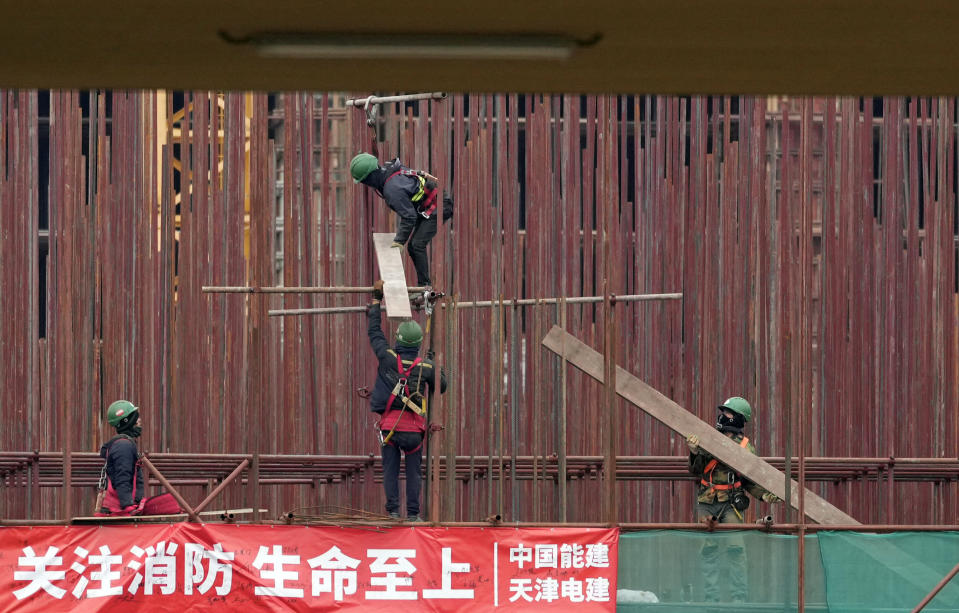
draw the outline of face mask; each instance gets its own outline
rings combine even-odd
[[[734,413],[732,418],[726,416],[725,412],[719,412],[717,416],[716,428],[721,432],[727,432],[742,433],[745,422],[744,416]]]
[[[136,425],[139,417],[134,413],[129,420],[127,424],[117,428],[117,432],[121,434],[125,434],[135,438],[139,438],[142,432],[142,427]]]

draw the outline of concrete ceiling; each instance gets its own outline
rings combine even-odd
[[[102,0],[0,0],[0,88],[151,88],[245,90],[519,92],[619,92],[675,94],[959,94],[959,3],[954,0],[729,0],[712,2],[687,0],[516,0],[372,2],[309,0],[167,0],[163,3]],[[596,44],[578,49],[570,60],[330,60],[261,58],[254,46],[228,43],[220,32],[239,39],[257,32],[453,34],[559,34],[583,40],[599,35]]]

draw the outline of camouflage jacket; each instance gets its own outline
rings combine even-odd
[[[706,472],[713,457],[701,449],[696,453],[689,453],[689,471],[697,477],[697,502],[704,503],[726,502],[734,489],[716,488],[712,486],[723,486],[740,482],[740,488],[745,490],[754,497],[758,499],[767,491],[763,488],[742,477],[726,465],[717,461],[710,474]],[[745,448],[753,454],[757,454],[755,447],[747,438]],[[741,445],[745,437],[741,434],[737,434],[732,437],[732,441]]]

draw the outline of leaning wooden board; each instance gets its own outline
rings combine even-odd
[[[685,437],[691,434],[699,436],[702,448],[738,472],[781,498],[785,492],[785,475],[761,459],[735,444],[712,427],[641,380],[617,366],[616,371],[616,391],[620,396]],[[874,541],[867,547],[858,548],[863,555],[871,558],[895,572],[900,567],[909,569],[908,573],[896,573],[906,581],[921,589],[930,590],[943,578],[941,574],[890,542]],[[604,381],[604,361],[603,356],[558,326],[554,326],[542,341],[543,345],[598,381]],[[860,525],[857,521],[806,488],[804,504],[805,515],[818,523],[826,525]],[[798,484],[791,480],[793,502],[797,500]]]
[[[745,477],[781,498],[785,498],[785,475],[760,458],[739,446],[714,428],[636,377],[617,366],[616,377],[616,391],[620,396],[685,437],[695,434],[700,438],[702,448]],[[604,361],[603,356],[559,327],[555,325],[543,340],[543,345],[560,356],[564,355],[564,338],[566,359],[579,369],[601,382],[604,378]],[[819,524],[854,525],[858,522],[806,488],[805,493],[804,509],[806,516]],[[791,502],[795,505],[798,498],[798,484],[792,480]]]
[[[394,235],[390,233],[373,233],[373,239],[381,277],[384,282],[384,300],[387,317],[394,319],[408,319],[412,318],[409,296],[402,261],[402,249],[392,248]]]

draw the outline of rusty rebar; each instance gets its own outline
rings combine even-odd
[[[223,479],[219,485],[200,503],[194,508],[194,513],[199,514],[213,500],[245,469],[250,465],[250,459],[244,459],[227,477]]]
[[[196,513],[193,509],[165,477],[156,468],[146,455],[142,455],[139,461],[148,468],[163,486],[177,501],[187,514],[191,521],[200,524],[200,520]]]

